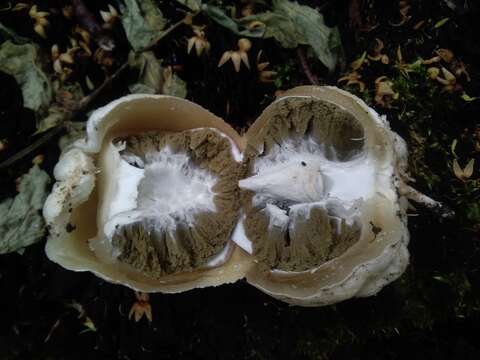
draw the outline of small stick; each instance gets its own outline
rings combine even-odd
[[[85,111],[93,100],[98,97],[101,92],[107,87],[116,79],[120,76],[120,75],[129,65],[128,61],[125,61],[109,78],[105,79],[103,83],[90,94],[86,96],[81,99],[76,107],[75,111],[75,115],[84,111]]]
[[[305,57],[305,55],[302,48],[298,47],[297,50],[297,55],[299,59],[301,65],[306,76],[312,85],[319,85],[319,81],[316,75],[313,74],[309,66]]]
[[[30,145],[16,153],[12,156],[6,160],[0,163],[0,170],[6,168],[30,153],[54,137],[62,131],[64,128],[59,126],[52,129],[44,134]]]

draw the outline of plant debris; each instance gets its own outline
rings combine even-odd
[[[46,231],[44,220],[40,212],[47,195],[48,186],[50,182],[50,178],[46,172],[42,170],[35,164],[28,173],[21,177],[18,189],[19,193],[13,198],[8,198],[0,202],[0,254],[3,254],[16,251],[20,251],[24,248],[42,239]]]

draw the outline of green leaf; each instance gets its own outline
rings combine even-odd
[[[245,26],[244,22],[232,19],[221,9],[215,6],[205,5],[202,10],[210,17],[210,19],[216,22],[220,25],[228,29],[239,36],[252,37],[256,38],[264,36],[265,29],[261,28],[249,29]]]
[[[339,56],[343,51],[339,32],[337,28],[331,28],[325,25],[323,17],[316,9],[286,0],[274,0],[272,11],[254,15],[235,20],[226,15],[224,11],[218,7],[206,5],[202,8],[208,16],[214,21],[230,30],[239,36],[273,38],[284,48],[295,48],[299,45],[309,45],[313,50],[318,60],[324,64],[330,71],[334,70]],[[259,22],[265,25],[253,28],[248,27],[254,22]]]
[[[162,13],[152,0],[125,0],[125,7],[122,7],[122,23],[129,42],[135,51],[140,51],[146,48],[159,36],[160,36],[166,24],[166,19],[164,18]]]
[[[40,212],[42,208],[47,195],[47,190],[50,179],[46,172],[35,165],[31,168],[29,172],[22,177],[19,187],[19,193],[13,198],[8,198],[0,203],[0,254],[18,251],[40,240],[45,235],[45,224],[42,216]]]
[[[131,52],[128,59],[130,66],[139,69],[139,76],[137,82],[129,86],[130,93],[137,93],[156,94],[160,93],[185,98],[187,94],[187,89],[185,81],[184,81],[173,72],[171,67],[163,68],[161,60],[156,58],[153,52],[149,51],[138,54]]]
[[[187,94],[187,87],[185,81],[178,76],[174,73],[172,71],[171,67],[168,67],[163,70],[164,82],[162,89],[162,93],[168,95],[176,96],[178,97],[185,98]]]
[[[451,18],[447,17],[445,18],[444,18],[440,20],[436,23],[435,23],[433,28],[436,29],[437,29],[445,25],[450,19]]]
[[[41,69],[39,65],[39,61],[37,53],[37,49],[33,44],[15,45],[11,41],[7,41],[0,45],[0,70],[13,76],[22,88],[24,106],[35,111],[44,110],[48,107],[52,99],[52,91],[49,79]]]
[[[139,70],[138,82],[129,86],[130,93],[142,93],[153,94],[161,92],[163,81],[161,61],[156,58],[153,52],[149,51],[138,54],[131,52],[129,55],[129,65]]]
[[[201,9],[202,3],[202,1],[200,0],[177,0],[177,2],[183,5],[191,10],[195,12],[197,12]]]
[[[265,26],[262,31],[265,38],[273,38],[280,43],[281,46],[285,48],[296,48],[301,43],[305,43],[303,35],[288,16],[278,12],[267,12],[246,17],[239,20],[240,24],[246,26],[254,21],[258,21],[266,25]]]
[[[52,85],[55,94],[58,102],[60,98],[64,98],[65,104],[61,104],[54,102],[48,109],[46,116],[37,121],[37,130],[34,135],[36,135],[44,132],[63,123],[71,114],[71,110],[67,109],[69,108],[68,103],[73,104],[77,104],[83,99],[84,95],[83,89],[78,82],[66,84],[65,83],[61,84],[55,80]]]
[[[284,16],[289,18],[292,22],[296,30],[295,35],[300,34],[297,42],[307,44],[311,46],[316,56],[330,71],[334,70],[338,58],[339,48],[342,48],[338,31],[328,27],[324,22],[323,15],[316,10],[308,6],[300,5],[298,3],[285,0],[274,0],[274,11]]]
[[[16,43],[19,44],[24,44],[29,42],[29,39],[21,36],[15,33],[14,31],[0,23],[0,37],[7,40],[11,40]]]
[[[468,95],[468,94],[464,92],[461,96],[461,97],[464,101],[469,102],[479,99],[478,97],[472,97]]]

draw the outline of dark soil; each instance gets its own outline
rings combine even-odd
[[[333,306],[318,308],[292,307],[272,299],[244,282],[174,295],[154,294],[149,297],[153,312],[153,323],[144,318],[137,323],[127,317],[135,298],[134,292],[121,286],[109,284],[90,274],[67,271],[46,259],[43,241],[28,248],[22,254],[0,255],[0,359],[370,359],[480,359],[480,238],[479,172],[480,152],[475,146],[479,129],[480,100],[464,101],[461,96],[464,92],[473,97],[480,95],[480,48],[477,43],[480,32],[480,4],[472,0],[410,1],[409,18],[403,25],[396,26],[402,19],[398,2],[374,0],[300,1],[320,8],[328,24],[339,26],[346,57],[334,73],[328,74],[325,68],[305,51],[312,72],[324,83],[336,85],[337,79],[349,72],[348,64],[360,57],[364,51],[371,53],[377,37],[384,42],[391,63],[384,65],[372,61],[360,71],[367,88],[361,93],[356,86],[345,87],[361,96],[381,113],[387,115],[393,129],[401,134],[409,144],[412,176],[417,179],[415,187],[449,206],[457,215],[447,219],[418,205],[416,215],[409,218],[411,263],[405,274],[374,297],[350,300]],[[274,91],[310,83],[295,51],[282,49],[271,40],[253,40],[252,55],[261,49],[278,74],[275,84],[258,84],[255,72],[244,69],[235,74],[231,65],[217,68],[217,60],[225,50],[234,47],[238,37],[200,15],[194,22],[209,24],[207,34],[212,46],[210,57],[197,58],[186,53],[185,44],[192,31],[182,26],[154,48],[156,55],[172,65],[188,85],[188,97],[228,121],[239,130],[245,129],[274,98]],[[35,115],[24,107],[20,89],[12,77],[0,73],[0,139],[8,139],[9,146],[0,153],[0,163],[35,141]],[[471,80],[459,75],[456,87],[447,91],[426,76],[426,66],[403,76],[395,65],[399,45],[405,63],[412,63],[419,58],[430,59],[438,48],[449,49],[465,64]],[[12,15],[0,9],[0,21],[20,34],[33,39],[48,53],[52,44],[67,42],[65,32],[75,24],[60,15],[65,0],[41,1],[41,7],[51,12],[51,27],[46,40],[34,33],[25,13]],[[58,157],[57,137],[0,172],[0,200],[15,194],[15,180],[30,168],[32,158],[40,153],[45,156],[42,166],[50,175]],[[129,92],[127,86],[136,75],[128,70],[95,100],[91,109]],[[384,75],[391,79],[400,97],[384,107],[375,102],[375,79]],[[80,82],[88,94],[84,78],[87,73],[96,87],[104,81],[105,73],[86,59],[78,64],[73,80]],[[463,183],[453,175],[451,144],[456,138],[458,162],[463,166],[472,158],[477,159],[472,179]],[[111,74],[127,57],[129,46],[120,25],[112,30],[117,46],[113,57],[114,63],[106,72]],[[162,10],[172,22],[182,18],[173,2],[162,1]],[[86,1],[90,8],[98,13],[100,2]],[[73,120],[84,121],[87,115],[80,114]],[[423,20],[424,24],[416,31],[414,26]]]

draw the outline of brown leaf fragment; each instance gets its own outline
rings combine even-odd
[[[462,169],[457,160],[458,159],[454,159],[453,162],[453,171],[456,177],[462,181],[464,181],[468,179],[473,175],[474,165],[474,159],[471,159],[463,169]]]
[[[133,316],[135,322],[139,322],[144,315],[151,323],[153,319],[151,306],[149,302],[149,294],[140,292],[135,292],[136,301],[135,301],[130,310],[128,316],[130,320]]]

